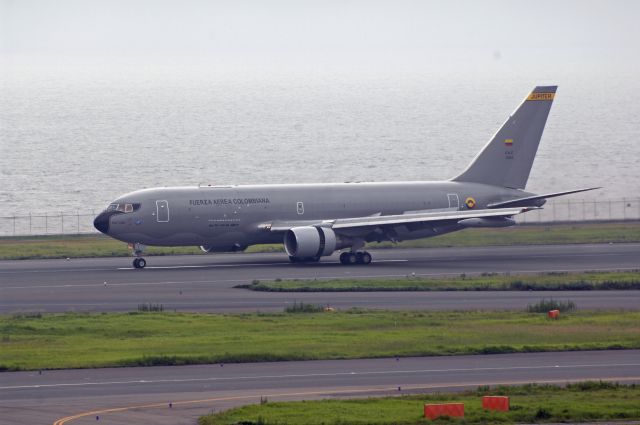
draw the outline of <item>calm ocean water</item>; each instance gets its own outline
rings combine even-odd
[[[100,209],[119,194],[145,187],[179,185],[310,182],[420,180],[448,179],[463,169],[535,84],[560,84],[527,189],[542,192],[600,185],[605,189],[578,197],[603,198],[640,197],[640,81],[632,71],[614,73],[574,70],[517,72],[463,69],[453,72],[398,72],[369,70],[365,75],[354,73],[319,73],[299,72],[262,74],[257,70],[221,73],[205,69],[198,72],[159,72],[146,70],[53,72],[8,66],[0,74],[0,201],[4,215]]]

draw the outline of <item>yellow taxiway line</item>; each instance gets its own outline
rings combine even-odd
[[[157,403],[134,405],[97,410],[79,413],[56,420],[52,425],[64,425],[70,422],[84,417],[96,415],[97,416],[107,414],[139,409],[149,409],[169,406],[167,402]],[[260,396],[269,398],[286,397],[309,396],[329,393],[334,394],[350,394],[385,391],[396,391],[398,387],[370,387],[368,388],[358,388],[346,390],[336,390],[326,389],[322,391],[263,394]],[[225,401],[249,399],[258,397],[258,395],[243,395],[241,396],[234,396],[210,398],[204,399],[178,401],[172,402],[172,406],[176,406],[198,404]],[[488,385],[484,382],[481,383],[448,384],[444,383],[416,386],[403,386],[401,391],[440,388],[467,387]],[[537,384],[558,384],[584,381],[584,379],[563,379],[561,380],[552,380],[536,381]],[[619,377],[599,378],[599,380],[606,381],[636,381],[640,380],[640,376],[636,377]],[[519,385],[531,383],[530,379],[527,381],[505,381],[493,383],[490,385]]]

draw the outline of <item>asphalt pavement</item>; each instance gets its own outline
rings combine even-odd
[[[419,392],[450,391],[476,387],[481,385],[520,384],[533,382],[562,384],[582,380],[608,380],[620,382],[640,382],[640,351],[636,350],[509,354],[499,355],[372,359],[327,361],[286,362],[167,367],[70,370],[0,373],[0,423],[9,425],[66,424],[195,424],[198,416],[238,405],[259,402],[263,396],[271,401],[286,400],[407,394]]]
[[[601,244],[597,245],[572,245],[378,250],[373,253],[375,262],[367,266],[345,266],[338,264],[336,255],[314,264],[290,264],[284,254],[222,254],[187,256],[147,257],[148,265],[144,270],[132,269],[129,258],[0,261],[0,313],[76,311],[80,312],[135,311],[140,303],[161,303],[167,310],[213,312],[279,311],[295,301],[330,305],[339,308],[354,307],[400,309],[521,309],[543,297],[570,298],[581,308],[593,309],[604,308],[636,309],[640,304],[640,291],[526,292],[376,292],[322,293],[266,293],[233,288],[257,280],[290,279],[313,279],[475,275],[483,273],[526,273],[601,270],[640,270],[640,244]]]

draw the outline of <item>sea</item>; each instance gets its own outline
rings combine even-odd
[[[495,64],[441,68],[435,63],[414,68],[387,66],[342,69],[338,67],[239,67],[231,69],[213,64],[192,67],[179,64],[156,66],[142,64],[40,65],[34,61],[3,61],[0,68],[0,203],[3,216],[102,210],[115,197],[137,189],[161,186],[323,182],[437,180],[450,178],[461,172],[535,85],[560,85],[526,189],[540,193],[595,186],[603,189],[573,196],[588,199],[640,198],[640,79],[637,69],[593,66],[532,67]]]

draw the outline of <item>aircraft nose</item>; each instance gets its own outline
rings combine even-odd
[[[94,227],[99,231],[105,234],[107,234],[109,229],[109,220],[111,215],[106,212],[101,212],[94,220]]]

